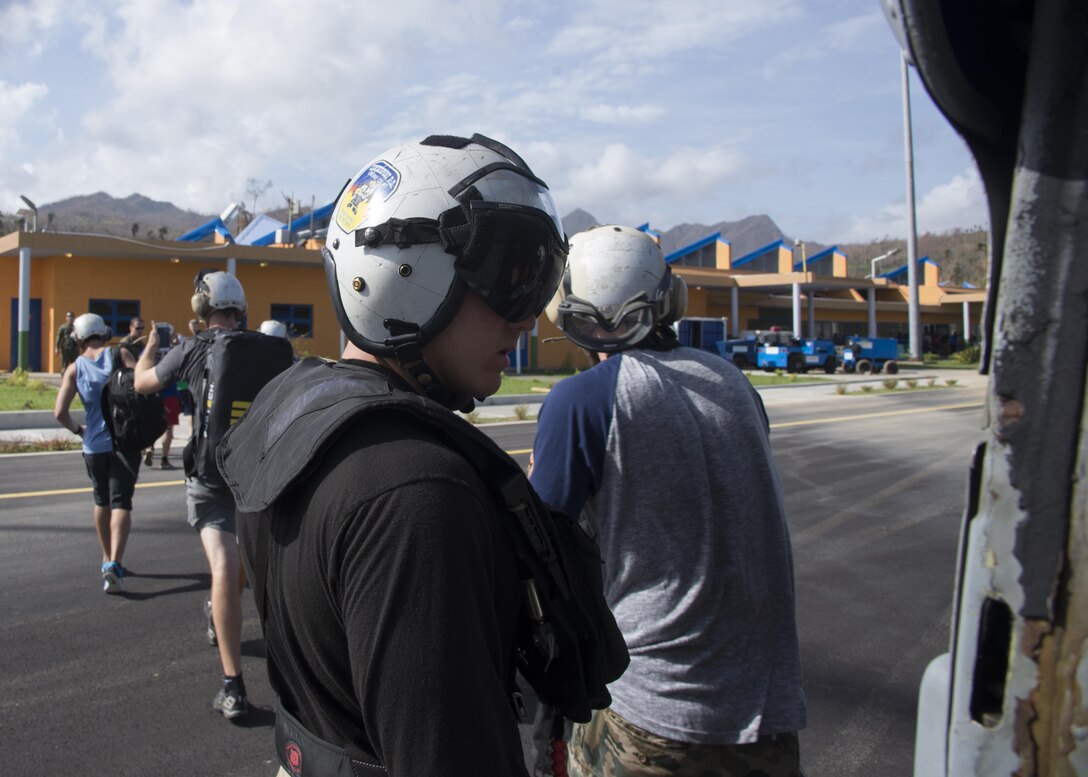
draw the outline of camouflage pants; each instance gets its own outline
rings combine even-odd
[[[666,739],[635,726],[609,709],[595,712],[591,723],[575,726],[569,750],[569,774],[573,777],[728,777],[804,777],[799,765],[799,747],[796,733],[762,736],[755,743],[738,745],[703,745]]]

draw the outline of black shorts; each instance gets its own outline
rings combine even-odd
[[[140,451],[117,454],[113,453],[83,454],[88,474],[93,484],[94,502],[96,506],[128,510],[132,510],[132,499],[140,462]],[[124,456],[128,469],[122,461],[120,456]]]

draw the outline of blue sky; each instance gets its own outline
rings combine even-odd
[[[0,213],[21,208],[20,193],[40,204],[101,190],[122,198],[135,192],[208,214],[246,196],[247,178],[270,179],[274,186],[257,202],[258,210],[285,205],[285,195],[321,205],[333,198],[345,180],[386,148],[434,133],[491,135],[511,145],[550,184],[562,214],[581,207],[603,221],[668,229],[681,223],[713,223],[765,212],[790,236],[830,244],[906,234],[901,92],[897,44],[875,0],[670,0],[553,0],[399,0],[395,3],[295,2],[240,0],[42,0],[0,3]],[[919,232],[987,225],[983,194],[972,158],[911,74]]]

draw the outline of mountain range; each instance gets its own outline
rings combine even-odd
[[[120,199],[99,191],[94,194],[73,197],[38,207],[38,229],[49,231],[93,233],[156,239],[172,239],[215,218],[215,214],[200,214],[137,194]],[[978,286],[985,286],[987,233],[984,229],[976,227],[939,234],[925,233],[918,237],[918,256],[931,256],[941,267],[941,278],[957,284],[968,282]],[[732,257],[737,258],[780,239],[789,246],[793,242],[768,215],[759,214],[732,221],[723,221],[710,225],[684,223],[660,232],[662,250],[667,254],[717,232],[732,245]],[[848,256],[849,275],[860,277],[870,274],[870,259],[900,247],[896,260],[878,268],[880,273],[902,265],[906,255],[905,240],[886,238],[855,244],[839,244],[839,248]],[[578,207],[561,219],[566,233],[570,236],[599,223],[593,215]],[[13,214],[0,213],[0,235],[18,229],[18,221]],[[827,247],[817,243],[806,242],[806,251],[810,257]],[[268,210],[267,215],[286,221],[286,208]]]

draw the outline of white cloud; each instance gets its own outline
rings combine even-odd
[[[916,200],[916,228],[919,233],[929,232],[940,233],[955,228],[988,223],[988,208],[982,183],[976,168],[971,166],[950,180],[935,187]],[[862,242],[887,236],[905,237],[908,230],[907,208],[904,201],[883,207],[876,215],[854,218],[843,234],[834,239],[843,242]]]
[[[33,0],[29,2],[11,3],[0,9],[0,42],[8,46],[18,46],[21,54],[35,57],[41,54],[44,47],[43,34],[59,25],[83,4],[78,2],[66,3],[62,0]]]
[[[744,163],[743,155],[731,148],[717,147],[706,149],[690,147],[678,148],[661,157],[637,151],[620,142],[607,145],[596,159],[580,163],[557,180],[556,198],[562,213],[581,206],[602,220],[641,221],[651,218],[673,221],[700,196],[708,195],[738,174]]]
[[[581,111],[581,116],[588,121],[610,124],[643,124],[651,122],[664,116],[666,112],[662,106],[653,105],[625,106],[599,105],[588,106]]]
[[[47,97],[49,90],[45,84],[28,83],[9,85],[0,80],[0,160],[4,160],[8,148],[18,142],[20,127],[37,104],[39,104]]]
[[[763,68],[764,78],[773,79],[803,63],[814,63],[835,56],[841,56],[856,49],[873,46],[875,42],[885,42],[891,34],[881,12],[874,11],[833,22],[822,27],[801,45],[787,47],[768,61]]]

